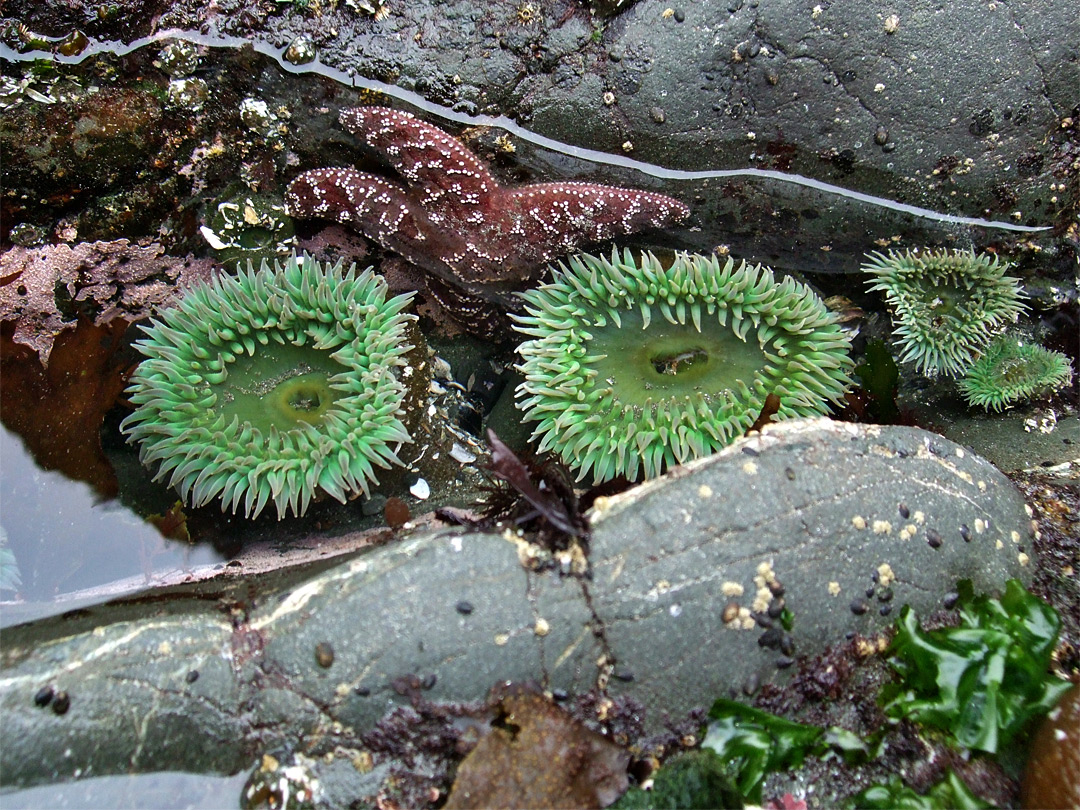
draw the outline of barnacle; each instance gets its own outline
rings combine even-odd
[[[780,396],[779,418],[820,415],[841,398],[850,381],[849,340],[811,289],[789,277],[777,282],[770,269],[709,256],[678,253],[669,267],[649,252],[636,257],[628,250],[606,258],[579,254],[554,270],[552,281],[522,294],[526,314],[514,317],[516,330],[530,339],[518,347],[525,379],[516,393],[525,418],[538,423],[533,433],[541,451],[553,450],[583,478],[590,475],[599,482],[621,474],[630,479],[656,476],[668,467],[711,453],[731,442],[753,424],[771,391]]]
[[[397,446],[411,440],[401,418],[405,389],[397,374],[409,349],[405,331],[415,316],[403,314],[412,294],[388,298],[385,281],[371,271],[324,266],[307,257],[294,257],[283,263],[246,271],[192,287],[145,330],[146,336],[135,344],[146,358],[133,374],[128,392],[136,410],[121,424],[130,441],[139,443],[142,463],[158,466],[155,481],[166,478],[195,507],[220,497],[223,509],[255,516],[272,500],[280,518],[289,512],[302,515],[320,491],[342,502],[357,491],[366,495],[378,469],[398,463]]]

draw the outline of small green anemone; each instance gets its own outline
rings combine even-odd
[[[207,224],[200,227],[200,231],[220,262],[231,271],[251,263],[258,265],[263,261],[291,255],[294,251],[296,242],[293,220],[284,213],[284,202],[269,195],[251,194],[245,190],[217,204]]]
[[[1015,335],[1003,335],[994,340],[979,359],[975,361],[958,385],[969,405],[982,407],[987,410],[1000,411],[1016,402],[1029,399],[1042,393],[1059,390],[1071,382],[1072,370],[1070,361],[1063,353],[1049,350]]]
[[[145,465],[159,464],[155,480],[165,479],[196,507],[221,497],[222,508],[256,517],[271,499],[281,519],[288,511],[301,516],[319,490],[343,502],[376,480],[375,468],[399,464],[396,448],[411,440],[401,420],[404,389],[397,372],[410,348],[405,335],[414,316],[403,314],[412,294],[388,298],[385,281],[368,269],[326,267],[308,257],[292,258],[271,268],[267,264],[189,288],[173,307],[163,311],[136,346],[146,357],[133,374],[128,392],[136,409],[121,425],[129,440],[140,442],[140,458]]]
[[[635,259],[629,250],[607,258],[577,255],[555,269],[550,283],[521,294],[527,314],[514,317],[516,331],[531,338],[518,347],[525,379],[516,392],[525,419],[538,422],[532,438],[540,438],[539,451],[554,450],[582,479],[591,473],[597,483],[619,475],[653,477],[676,464],[707,455],[733,441],[755,422],[769,393],[776,392],[781,402],[778,418],[820,415],[840,400],[850,381],[849,340],[811,289],[789,277],[777,282],[770,269],[707,256],[678,253],[669,268],[649,252]]]
[[[902,362],[913,362],[920,373],[934,375],[940,373],[952,376],[962,374],[976,359],[993,336],[1025,310],[1018,280],[1003,274],[1009,265],[998,258],[961,250],[941,250],[923,253],[871,253],[862,268],[873,276],[869,291],[882,291],[893,313]]]

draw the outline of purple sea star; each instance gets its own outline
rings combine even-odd
[[[326,168],[307,171],[293,180],[286,194],[287,209],[292,216],[326,218],[351,225],[371,239],[433,274],[428,289],[467,329],[490,332],[490,300],[508,302],[507,293],[540,279],[546,263],[587,243],[600,242],[648,228],[664,228],[689,216],[687,205],[663,194],[578,182],[544,183],[502,188],[476,156],[452,136],[410,114],[383,107],[362,107],[341,112],[342,126],[380,152],[405,181],[406,185],[350,168]]]

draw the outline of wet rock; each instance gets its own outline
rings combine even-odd
[[[617,155],[631,142],[635,158],[674,169],[764,169],[787,172],[951,214],[1065,228],[1075,217],[1078,195],[1074,169],[1077,142],[1074,88],[1080,80],[1080,66],[1069,46],[1080,38],[1079,21],[1067,1],[1008,11],[969,0],[951,3],[942,14],[883,15],[856,3],[813,8],[795,1],[737,4],[719,27],[700,9],[693,25],[680,24],[687,12],[641,3],[621,8],[612,24],[595,32],[583,9],[557,20],[513,0],[459,5],[417,0],[377,20],[345,4],[323,9],[314,35],[311,17],[297,8],[271,14],[262,8],[225,9],[192,3],[121,4],[111,20],[97,14],[98,5],[73,0],[62,8],[23,0],[6,6],[7,21],[59,36],[77,27],[96,37],[128,40],[166,29],[224,32],[273,51],[308,36],[327,68],[382,83],[407,102],[410,91],[450,110],[501,114],[548,138]],[[655,181],[659,189],[695,202],[701,249],[725,242],[741,253],[792,267],[852,271],[871,240],[906,234],[912,244],[956,238],[958,231],[981,247],[1008,234],[909,217],[901,211],[869,208],[803,187],[756,178],[731,177],[700,183]],[[529,171],[550,171],[550,159],[521,151],[518,157]],[[619,89],[618,115],[602,114],[604,89]],[[595,166],[559,155],[569,174],[595,171]],[[789,257],[793,244],[811,248]],[[629,174],[628,183],[655,182]],[[294,120],[319,116],[298,110]],[[313,144],[288,145],[310,153]],[[251,81],[267,84],[256,70]]]
[[[423,696],[435,702],[481,699],[496,682],[547,679],[553,692],[582,693],[616,672],[633,671],[633,680],[610,679],[610,692],[642,702],[651,729],[742,684],[762,685],[791,677],[793,656],[815,655],[852,632],[872,637],[892,624],[875,609],[856,616],[848,606],[867,589],[891,589],[895,609],[910,603],[920,614],[935,611],[960,577],[972,579],[976,591],[997,592],[1010,576],[1029,581],[1023,555],[1033,538],[1021,495],[990,464],[946,440],[914,428],[861,426],[814,420],[781,423],[703,460],[595,506],[590,556],[593,577],[588,581],[523,570],[524,537],[433,531],[373,550],[294,587],[223,612],[203,597],[155,601],[156,616],[139,618],[129,608],[91,607],[78,617],[46,620],[5,630],[0,702],[11,743],[0,749],[0,773],[19,786],[70,778],[78,770],[100,773],[174,769],[231,772],[248,767],[258,753],[302,736],[327,751],[371,727],[388,709],[411,699],[394,689],[402,677],[436,676]],[[792,622],[775,649],[757,644],[761,630],[750,614],[767,612],[779,581]],[[62,718],[35,707],[32,696],[46,682],[79,698]],[[312,665],[312,651],[319,642],[332,643],[336,655],[329,671]],[[116,725],[115,706],[122,705],[147,722]],[[947,539],[936,549],[925,538],[931,524]],[[724,624],[725,605],[738,603],[738,617]],[[972,526],[970,543],[959,542],[958,528],[961,524]],[[897,501],[910,507],[910,521],[898,518]],[[456,608],[464,599],[475,608],[467,617]],[[184,676],[194,668],[201,676],[190,684]],[[540,618],[548,633],[535,633]]]
[[[790,633],[799,655],[815,654],[852,630],[872,636],[892,623],[862,600],[863,590],[878,583],[892,592],[893,610],[910,603],[922,615],[934,611],[959,577],[973,578],[976,590],[997,590],[1008,577],[1030,578],[1021,556],[1034,540],[1022,497],[992,465],[960,447],[919,429],[847,425],[818,420],[780,423],[717,454],[598,506],[591,551],[595,582],[608,584],[593,595],[600,616],[618,616],[607,624],[608,639],[621,660],[654,662],[637,676],[631,694],[645,702],[650,718],[659,710],[684,710],[755,674],[765,683],[777,677],[771,670],[776,653],[760,646],[753,622],[723,624],[723,614],[734,585],[743,588],[740,604],[751,611],[769,607],[771,581],[783,581],[785,605],[795,618]],[[978,520],[983,532],[972,531],[972,543],[947,542],[937,549],[927,543],[928,527],[957,527]],[[647,538],[645,556],[631,558],[625,548],[633,535]],[[910,508],[910,521],[898,517],[898,500]],[[740,446],[760,451],[749,466]],[[784,474],[787,466],[798,472],[793,482]]]

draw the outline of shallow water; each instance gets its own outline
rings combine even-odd
[[[336,109],[358,103],[372,92],[391,98],[432,119],[508,132],[519,145],[514,159],[542,179],[581,178],[634,186],[648,184],[685,199],[696,199],[697,225],[672,234],[672,246],[710,248],[722,237],[733,253],[771,262],[787,270],[853,271],[862,255],[843,250],[847,242],[865,247],[876,233],[917,232],[955,238],[962,233],[979,242],[995,232],[1026,232],[1039,239],[1047,228],[942,213],[865,194],[806,177],[762,168],[680,170],[540,137],[505,116],[469,116],[427,101],[420,95],[389,84],[346,74],[315,61],[298,67],[282,59],[283,50],[231,37],[172,31],[124,44],[91,40],[78,56],[39,52],[20,53],[0,43],[0,60],[6,73],[21,74],[30,62],[36,70],[49,63],[78,82],[91,83],[105,75],[155,73],[152,63],[168,43],[183,40],[203,47],[198,75],[225,83],[230,72],[244,70],[262,77],[257,93],[274,108],[289,109],[296,142],[326,139],[325,125],[335,129]],[[97,499],[89,486],[38,468],[15,436],[4,430],[0,444],[3,463],[0,473],[0,521],[21,576],[20,588],[0,591],[8,602],[0,613],[0,622],[6,625],[154,585],[196,566],[222,562],[237,546],[217,551],[201,540],[221,533],[193,528],[194,544],[169,540],[126,505]],[[146,484],[146,475],[118,435],[108,435],[111,460],[124,462],[117,467],[124,502],[139,503],[141,513],[168,508],[167,490]],[[774,217],[781,211],[836,218],[834,250],[792,247],[787,231],[775,227]],[[17,104],[51,104],[50,87],[32,80]],[[205,242],[196,236],[179,238],[170,249],[178,255],[190,249],[203,256],[210,252]],[[310,522],[285,523],[283,535],[301,537],[314,527]],[[742,202],[733,207],[720,183],[740,182]],[[210,516],[223,532],[244,533],[241,522]],[[161,228],[176,231],[178,222],[166,222]]]
[[[696,199],[704,226],[672,235],[672,246],[708,249],[725,240],[735,254],[772,262],[783,268],[827,272],[856,270],[866,245],[896,233],[917,233],[985,242],[992,231],[1027,232],[1037,237],[1046,229],[945,214],[864,194],[804,177],[755,168],[682,171],[556,142],[537,136],[507,118],[462,115],[392,86],[350,77],[315,63],[299,68],[282,61],[280,52],[260,46],[257,58],[245,54],[243,68],[265,77],[258,91],[269,103],[290,107],[297,127],[309,141],[326,136],[319,123],[312,126],[313,108],[333,97],[334,113],[320,112],[322,122],[333,122],[337,107],[360,103],[361,91],[380,91],[439,123],[495,127],[519,139],[517,158],[537,179],[576,178],[634,186],[649,186],[688,199]],[[183,578],[192,568],[223,563],[235,549],[217,551],[206,538],[229,533],[255,536],[260,530],[211,513],[194,533],[196,543],[169,540],[126,504],[98,499],[89,485],[40,469],[16,437],[6,429],[0,432],[0,520],[22,581],[18,588],[0,591],[0,625],[8,626]],[[117,806],[220,807],[222,795],[236,796],[244,779],[155,774],[133,779],[112,777],[3,795],[4,807],[58,806],[73,807]],[[796,216],[830,217],[836,220],[834,249],[825,253],[815,245],[791,247],[790,231],[774,227],[772,218],[780,210],[796,210]],[[80,63],[109,65],[122,56],[146,67],[169,37],[161,34],[123,47],[95,42],[78,58],[53,57],[56,63],[73,67]],[[182,34],[182,38],[207,45],[204,76],[240,68],[239,40]],[[356,516],[335,508],[301,521],[261,522],[260,527],[274,527],[286,542]],[[130,448],[122,448],[120,436],[110,427],[110,458],[120,462],[121,489],[144,490],[149,475],[139,467]],[[170,250],[208,254],[208,247],[196,236],[179,237]],[[0,45],[5,71],[44,54],[22,55]],[[728,181],[741,183],[742,203],[731,202],[720,186]],[[157,487],[154,497],[161,503],[165,488]],[[171,805],[164,796],[182,796]],[[178,223],[160,223],[166,231]]]
[[[16,436],[5,427],[0,430],[0,519],[22,581],[17,591],[4,590],[5,603],[0,603],[0,628],[83,606],[180,578],[195,566],[222,563],[226,558],[211,546],[164,539],[159,531],[119,501],[99,499],[88,484],[70,480],[60,472],[41,470]]]

